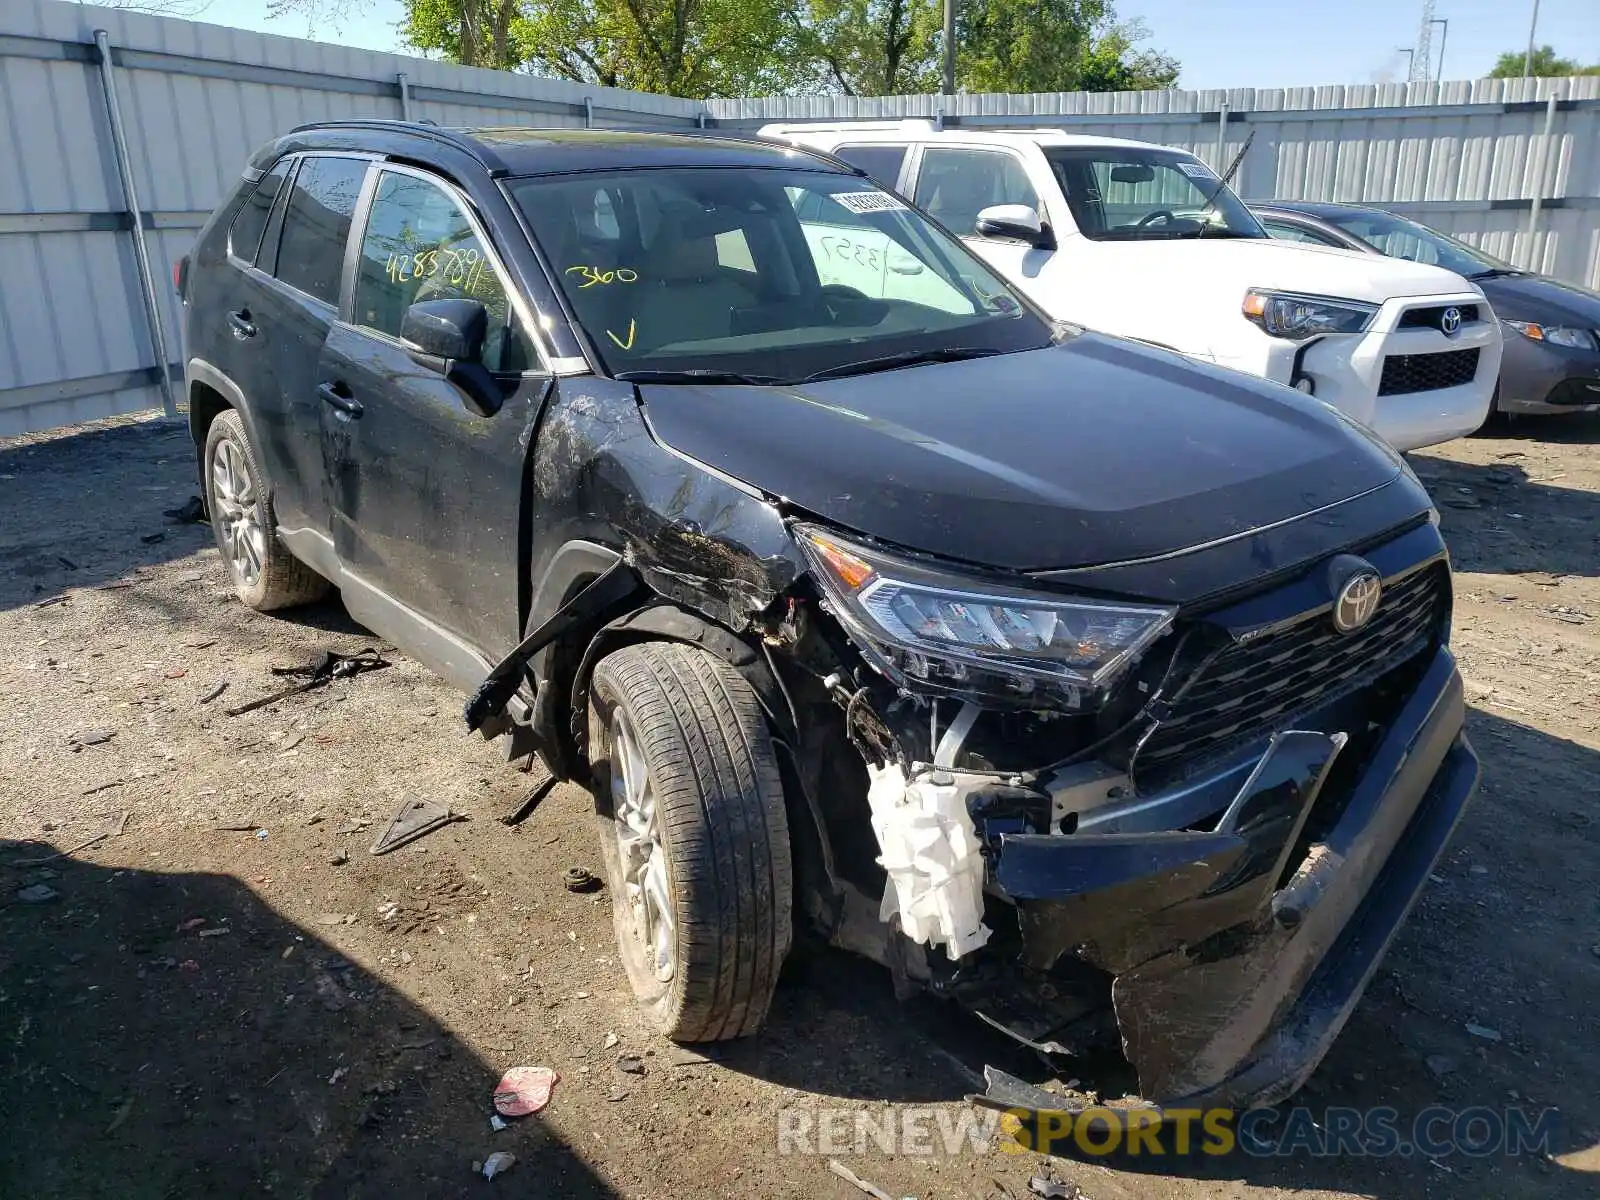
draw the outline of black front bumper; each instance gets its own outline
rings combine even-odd
[[[1281,734],[1216,829],[1149,834],[1003,836],[993,877],[1019,907],[1025,945],[1046,960],[1068,948],[1114,975],[1112,995],[1125,1051],[1147,1097],[1167,1105],[1244,1107],[1286,1098],[1308,1078],[1340,1031],[1409,910],[1477,786],[1479,761],[1463,733],[1464,691],[1450,651],[1440,647],[1343,798],[1343,811],[1295,865],[1308,815],[1319,796],[1342,739],[1314,733]]]

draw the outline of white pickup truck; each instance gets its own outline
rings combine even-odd
[[[1373,428],[1398,450],[1414,449],[1471,433],[1486,420],[1502,354],[1500,327],[1482,292],[1459,276],[1436,267],[1272,239],[1208,165],[1184,151],[1128,140],[1073,135],[1060,130],[937,129],[928,121],[767,125],[760,134],[833,153],[904,196],[943,223],[1053,316],[1114,334],[1157,343],[1193,357],[1294,386]],[[830,227],[823,211],[800,214],[809,238],[836,273],[830,281],[876,296],[917,298],[938,306],[941,296],[923,296],[915,262],[888,243]]]

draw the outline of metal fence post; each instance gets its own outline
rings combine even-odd
[[[1216,150],[1216,170],[1220,176],[1227,168],[1226,153],[1226,140],[1230,111],[1229,104],[1224,100],[1219,107],[1219,127]]]
[[[1546,187],[1553,183],[1550,179],[1552,158],[1554,122],[1558,107],[1559,83],[1552,83],[1550,93],[1547,98],[1544,124],[1540,147],[1540,159],[1527,227],[1528,247],[1525,265],[1531,270],[1537,272],[1541,271],[1544,255],[1536,255],[1535,243]]]
[[[396,74],[396,81],[398,92],[401,121],[411,121],[411,100],[408,77],[406,73],[402,72]]]
[[[592,97],[586,95],[583,99],[584,119],[584,128],[592,128],[594,124],[594,110]]]
[[[178,414],[172,383],[165,336],[153,271],[146,241],[142,209],[139,200],[118,97],[108,33],[102,29],[93,32],[98,52],[100,75],[108,110],[114,150],[125,200],[130,217],[136,263],[141,283],[166,417],[176,418]]]

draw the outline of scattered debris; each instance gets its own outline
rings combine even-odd
[[[60,594],[35,603],[33,607],[37,609],[42,609],[67,602],[71,598],[65,594]]]
[[[828,1166],[832,1173],[876,1200],[894,1200],[886,1192],[862,1179],[842,1164],[836,1160],[830,1160]]]
[[[280,752],[287,752],[294,749],[302,743],[304,739],[304,734],[297,732],[286,741],[279,748]]]
[[[498,1113],[490,1115],[490,1126],[492,1131],[499,1132],[508,1128],[508,1124]]]
[[[106,591],[126,589],[136,586],[136,580],[126,579],[113,581],[99,586],[94,590],[101,591]]]
[[[368,647],[352,655],[345,655],[326,649],[315,660],[303,667],[270,669],[274,675],[304,677],[304,681],[269,695],[225,711],[228,716],[235,717],[327,685],[336,679],[349,678],[361,673],[388,667],[390,663],[380,655],[376,648]]]
[[[206,923],[207,918],[200,916],[195,916],[179,923],[176,928],[176,932],[180,933],[187,933],[203,927]]]
[[[59,897],[59,893],[54,889],[43,883],[37,883],[19,889],[16,894],[18,901],[29,904],[37,904],[49,902]]]
[[[134,1107],[134,1098],[130,1096],[118,1107],[104,1132],[108,1135],[116,1131],[127,1119]]]
[[[1048,1200],[1088,1200],[1086,1194],[1075,1184],[1069,1182],[1063,1183],[1040,1176],[1034,1176],[1029,1179],[1029,1191]]]
[[[156,532],[151,534],[141,535],[140,540],[141,544],[150,545],[157,544],[163,542],[166,536],[165,532]]]
[[[509,1068],[496,1087],[493,1096],[493,1104],[496,1111],[504,1117],[520,1117],[535,1114],[547,1105],[560,1075],[553,1069],[541,1066]]]
[[[253,822],[244,823],[224,824],[216,826],[217,831],[254,833],[258,830],[259,826]]]
[[[1502,1035],[1498,1030],[1488,1027],[1472,1023],[1467,1023],[1465,1029],[1470,1035],[1489,1041],[1498,1042],[1503,1040]]]
[[[203,638],[196,640],[192,640],[185,643],[186,648],[197,649],[206,649],[216,644],[217,639],[211,638]]]
[[[1546,612],[1557,619],[1570,624],[1586,624],[1592,619],[1592,615],[1582,610],[1565,605],[1553,605],[1546,608]]]
[[[103,744],[113,739],[118,731],[107,729],[93,729],[75,733],[68,738],[68,746],[76,753],[86,747]]]
[[[199,704],[203,705],[207,704],[221,696],[227,689],[229,685],[228,681],[222,680],[217,683],[214,687],[198,700]]]
[[[124,786],[127,781],[119,779],[98,784],[84,790],[81,794],[85,797],[120,786]]]
[[[1521,578],[1541,587],[1558,587],[1563,576],[1540,570],[1520,572]]]
[[[202,938],[212,938],[226,935],[230,933],[229,927],[223,926],[212,928],[198,930],[198,936]]]
[[[254,835],[259,840],[266,840],[269,835],[268,830],[264,828],[257,828]]]
[[[613,1032],[608,1032],[603,1041],[603,1048],[610,1049],[618,1045],[620,1041],[619,1037]]]
[[[200,965],[198,961],[194,959],[185,959],[177,965],[180,971],[193,973],[199,971]]]
[[[639,1055],[631,1053],[624,1053],[618,1057],[615,1064],[617,1069],[630,1074],[641,1075],[645,1074],[645,1066],[642,1059]]]
[[[356,919],[355,914],[333,913],[323,913],[318,916],[317,920],[318,924],[327,927],[340,926],[354,923]]]
[[[531,757],[528,772],[532,781],[528,790],[500,819],[501,823],[512,827],[525,820],[554,787],[556,782],[539,753],[535,752]]]
[[[584,867],[571,867],[565,873],[563,879],[564,886],[569,892],[580,893],[588,893],[597,890],[601,885],[601,881]]]
[[[349,1068],[345,1066],[339,1066],[333,1071],[328,1080],[328,1085],[336,1085],[348,1074]]]
[[[516,1161],[515,1156],[507,1152],[501,1151],[489,1155],[482,1165],[481,1172],[485,1179],[492,1180],[496,1175],[504,1173],[512,1168]]]
[[[446,807],[421,798],[407,797],[387,827],[368,851],[375,856],[384,854],[420,838],[448,824],[465,818]]]
[[[342,849],[329,859],[330,865],[338,866],[346,865],[350,860],[348,852]]]
[[[163,515],[174,524],[206,523],[206,518],[203,500],[197,495],[191,495],[182,505],[164,510]]]
[[[72,847],[47,856],[32,859],[16,860],[13,865],[22,866],[31,866],[40,865],[68,857],[80,851],[91,847],[113,835],[108,831],[90,838]]]
[[[1437,1079],[1441,1079],[1455,1072],[1459,1065],[1458,1060],[1452,1056],[1443,1054],[1429,1055],[1425,1060],[1425,1064],[1429,1072]]]

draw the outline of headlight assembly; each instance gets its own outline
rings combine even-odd
[[[1245,295],[1242,307],[1243,315],[1272,336],[1295,340],[1335,333],[1357,333],[1367,329],[1378,310],[1378,306],[1351,300],[1312,296],[1251,288]]]
[[[1089,710],[1100,706],[1111,683],[1172,625],[1174,608],[1111,603],[1016,589],[947,573],[855,544],[817,527],[798,526],[794,535],[811,564],[827,604],[876,668],[897,684],[915,690],[982,695],[997,702],[1029,707]]]
[[[1504,324],[1531,340],[1572,348],[1594,351],[1600,348],[1600,334],[1583,328],[1542,325],[1537,323],[1506,320]]]

